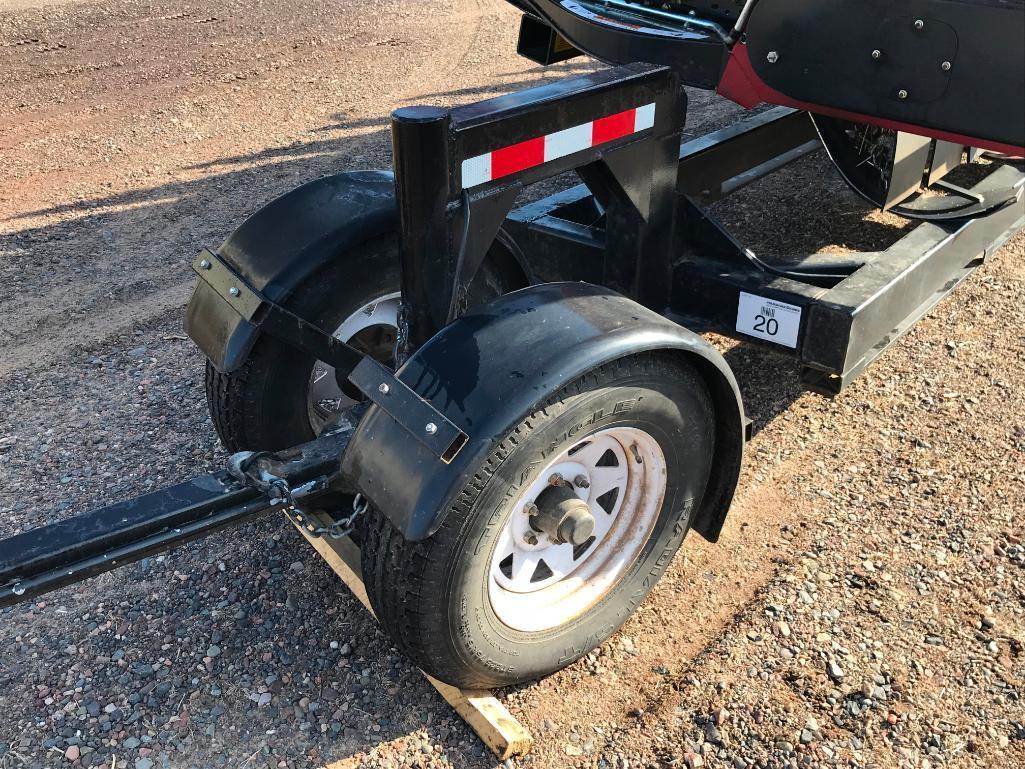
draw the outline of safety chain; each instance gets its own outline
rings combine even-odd
[[[254,472],[254,465],[258,460],[272,455],[268,452],[245,452],[232,456],[229,469],[233,475],[266,494],[274,505],[283,505],[282,511],[286,517],[312,538],[327,537],[331,539],[341,539],[354,533],[358,519],[369,509],[369,502],[359,493],[353,499],[351,512],[347,515],[332,520],[330,525],[322,526],[316,518],[302,507],[297,498],[315,486],[315,482],[304,484],[296,490],[292,490],[286,479],[277,476],[265,469]]]
[[[393,351],[393,355],[397,369],[403,364],[409,356],[410,352],[409,347],[409,329],[410,307],[408,303],[404,301],[400,301],[397,316],[397,331]]]
[[[322,526],[299,506],[288,488],[288,483],[280,479],[284,485],[285,495],[282,499],[287,505],[282,512],[296,525],[312,538],[326,537],[335,540],[350,536],[355,531],[357,520],[369,509],[369,503],[362,495],[358,494],[353,498],[352,509],[348,515],[333,520],[329,526]]]

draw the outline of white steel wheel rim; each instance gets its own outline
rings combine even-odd
[[[545,466],[517,499],[497,540],[488,571],[488,594],[494,614],[506,625],[521,632],[539,632],[563,625],[579,617],[604,598],[639,557],[651,535],[663,503],[667,481],[666,459],[657,441],[646,431],[631,427],[612,427],[584,438]],[[527,510],[556,473],[573,485],[577,496],[587,502],[595,521],[592,541],[576,547],[568,543],[558,544],[530,527]]]
[[[360,338],[381,329],[397,330],[399,306],[401,297],[400,292],[393,292],[371,300],[347,316],[331,335],[344,343],[359,345]],[[337,413],[353,405],[357,402],[341,390],[336,381],[334,367],[316,360],[310,375],[308,388],[307,409],[311,426],[316,434]],[[391,358],[390,352],[382,362]],[[380,358],[380,354],[373,357]]]

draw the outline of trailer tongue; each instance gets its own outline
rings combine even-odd
[[[70,585],[223,529],[249,521],[272,511],[288,511],[313,534],[313,531],[297,504],[324,505],[335,492],[332,485],[338,474],[339,458],[355,428],[357,421],[345,413],[315,441],[280,453],[259,455],[244,452],[232,458],[231,469],[198,477],[125,502],[117,503],[0,540],[0,607],[10,606],[64,586]]]

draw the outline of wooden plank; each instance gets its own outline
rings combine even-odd
[[[514,718],[500,701],[496,699],[489,690],[463,690],[440,681],[423,672],[427,679],[501,761],[514,756],[524,756],[529,752],[533,744],[533,739],[528,730]]]
[[[488,690],[463,690],[440,681],[427,674],[422,674],[500,760],[528,754],[533,744],[533,737]],[[299,526],[295,527],[326,562],[370,613],[374,615],[361,574],[359,549],[351,539],[332,540],[325,538],[312,538]]]

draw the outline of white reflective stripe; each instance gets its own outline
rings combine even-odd
[[[654,127],[655,109],[655,104],[651,103],[637,108],[635,114],[635,122],[634,131],[637,132]]]
[[[491,181],[492,173],[491,152],[483,155],[466,159],[462,163],[461,169],[462,179],[462,187],[465,189]]]
[[[561,158],[580,151],[588,149],[592,146],[592,138],[593,124],[589,122],[584,124],[550,134],[545,137],[544,160],[546,162]]]

